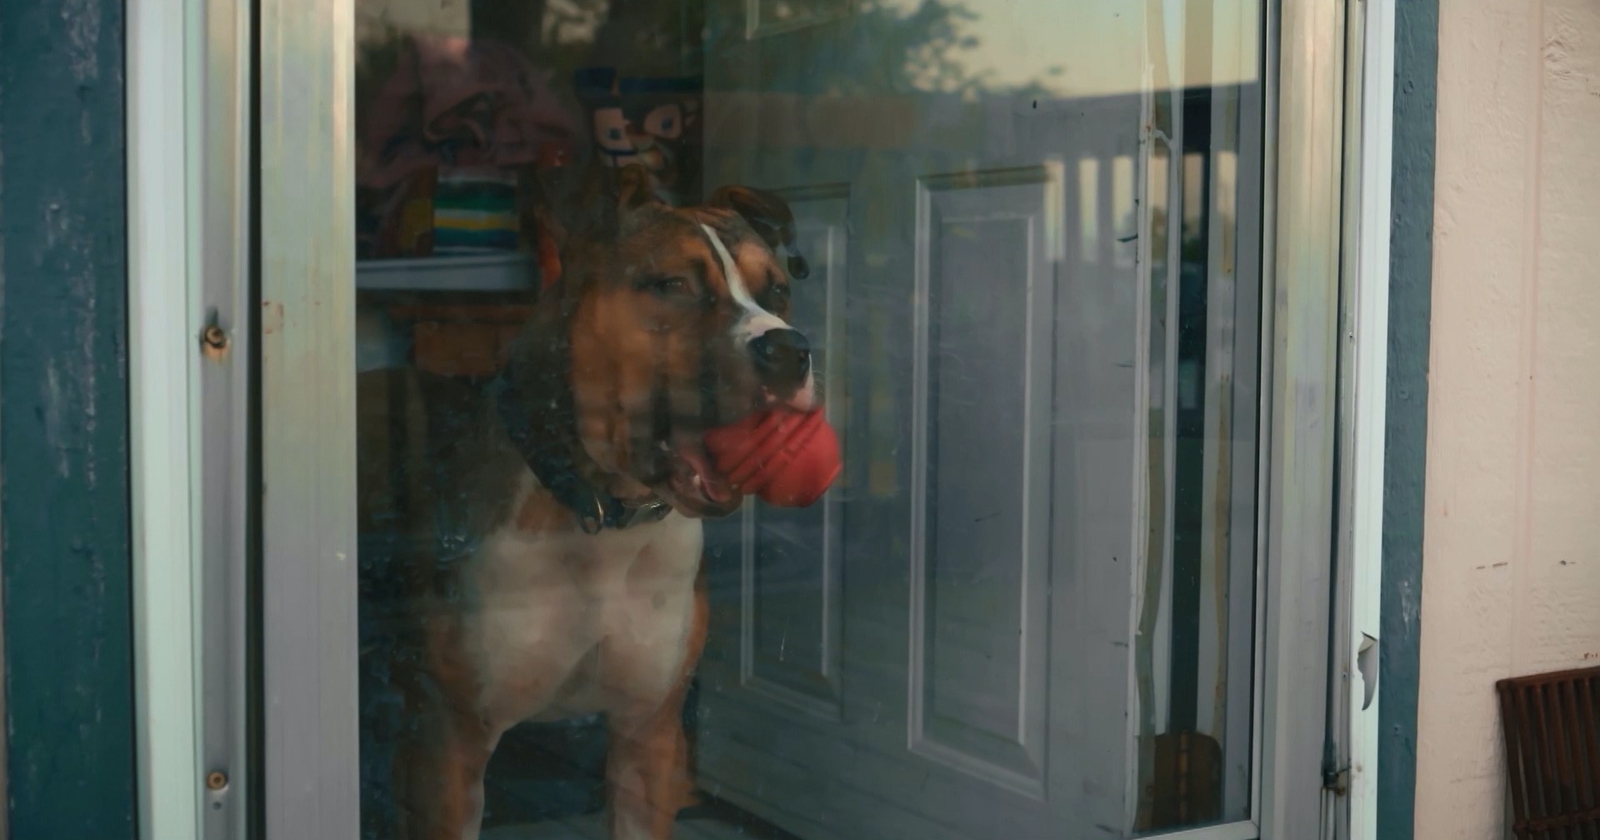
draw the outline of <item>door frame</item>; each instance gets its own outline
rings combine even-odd
[[[1253,810],[1261,838],[1284,840],[1322,836],[1324,797],[1323,761],[1331,674],[1329,657],[1336,477],[1335,442],[1337,402],[1345,38],[1344,3],[1285,0],[1269,6],[1267,74],[1263,246],[1263,299],[1262,450],[1258,571],[1263,577],[1257,623],[1263,660],[1257,751],[1258,807]],[[1284,43],[1310,48],[1283,51]]]
[[[255,479],[252,429],[254,367],[251,249],[251,5],[225,0],[127,0],[128,173],[130,366],[136,684],[139,837],[166,840],[247,837],[258,803],[250,711],[256,659],[251,642],[254,553],[251,542]]]
[[[259,338],[260,542],[262,788],[265,837],[274,840],[359,837],[356,404],[355,273],[354,0],[257,0],[257,172],[272,174],[255,180],[259,212]]]
[[[1377,673],[1382,637],[1381,618],[1389,372],[1389,289],[1396,51],[1396,0],[1367,0],[1349,6],[1347,108],[1356,115],[1347,125],[1342,309],[1340,447],[1341,454],[1336,603],[1348,605],[1335,613],[1334,671],[1345,679],[1344,691],[1335,695],[1333,726],[1339,781],[1349,793],[1335,819],[1344,821],[1338,836],[1359,840],[1377,840],[1377,796],[1381,685]]]
[[[179,436],[142,438],[147,458],[165,452],[185,463],[191,508],[145,506],[135,517],[170,529],[188,515],[187,564],[138,571],[144,584],[190,580],[191,598],[145,598],[137,610],[184,609],[194,620],[168,623],[136,640],[141,657],[170,644],[188,645],[192,714],[141,716],[141,743],[152,744],[183,726],[199,726],[193,759],[142,767],[146,827],[178,810],[225,811],[229,820],[195,820],[200,837],[242,837],[253,824],[267,839],[356,836],[358,823],[355,538],[353,127],[353,0],[257,0],[254,21],[223,0],[186,0],[183,22],[186,205],[179,233],[156,223],[129,232],[146,244],[185,242],[187,335],[194,338],[215,316],[232,342],[226,376],[192,379],[170,392],[190,408],[188,443],[180,449]],[[1283,0],[1268,3],[1265,89],[1263,277],[1262,455],[1260,467],[1258,662],[1256,824],[1263,839],[1313,837],[1327,813],[1322,760],[1330,693],[1329,622],[1354,608],[1351,599],[1333,603],[1339,381],[1341,243],[1350,232],[1341,214],[1345,153],[1345,4]],[[202,367],[169,346],[166,355],[134,359],[135,389]],[[146,710],[183,702],[180,689],[143,682],[138,697]],[[165,785],[190,785],[217,761],[231,775],[223,790],[185,792]],[[130,30],[130,54],[152,50],[172,34],[165,18],[166,35],[151,27]],[[135,295],[154,301],[160,279],[150,270],[134,273]],[[135,113],[129,142],[155,143],[157,126]],[[1385,339],[1359,329],[1357,347]],[[174,551],[185,553],[180,531],[169,531]],[[161,0],[129,0],[136,10]],[[1282,43],[1314,47],[1282,53]]]

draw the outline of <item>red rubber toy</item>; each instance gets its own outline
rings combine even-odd
[[[719,471],[741,492],[757,495],[769,504],[785,507],[807,507],[820,499],[842,471],[841,447],[836,433],[819,408],[805,413],[786,409],[775,409],[756,413],[736,423],[710,430],[705,435],[705,444]]]

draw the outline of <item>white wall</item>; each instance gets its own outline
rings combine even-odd
[[[1600,664],[1600,3],[1595,0],[1441,0],[1436,215],[1417,778],[1417,838],[1500,838],[1506,821],[1503,761],[1493,682],[1504,676]]]

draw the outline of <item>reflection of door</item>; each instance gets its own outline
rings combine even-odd
[[[766,34],[746,24],[745,7],[794,4],[714,4],[708,14],[706,164],[708,186],[739,182],[783,191],[797,215],[812,275],[795,283],[795,319],[822,348],[816,361],[846,446],[846,474],[825,503],[801,512],[759,508],[710,530],[714,623],[702,675],[698,767],[706,788],[806,838],[1057,838],[1120,835],[1128,820],[1131,614],[1138,476],[1136,281],[1131,206],[1141,107],[1139,95],[1068,101],[991,90],[978,97],[922,91],[902,67],[851,67],[862,55],[907,57],[877,45],[886,6],[861,3],[856,12]],[[1096,203],[1066,200],[1080,192],[1105,197]]]

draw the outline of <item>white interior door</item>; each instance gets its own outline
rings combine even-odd
[[[893,39],[919,23],[891,4],[712,3],[707,28],[706,184],[743,183],[776,189],[790,198],[812,273],[795,284],[796,320],[818,343],[826,397],[846,444],[846,474],[824,503],[803,512],[754,507],[741,521],[711,526],[713,626],[702,676],[698,768],[705,788],[803,837],[1062,838],[1119,835],[1130,822],[1132,621],[1143,481],[1141,305],[1134,181],[1145,98],[1137,90],[1068,99],[938,75]],[[1073,23],[1139,49],[1144,33],[1109,4],[1083,4]],[[980,3],[978,14],[1028,15],[998,3]]]

